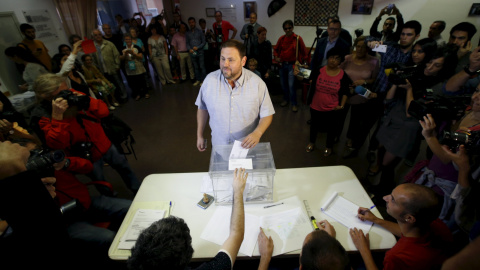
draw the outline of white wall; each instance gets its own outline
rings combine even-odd
[[[436,20],[445,20],[448,26],[442,34],[443,38],[447,39],[450,28],[456,24],[463,21],[470,22],[476,26],[478,31],[471,43],[477,46],[480,34],[480,17],[467,17],[472,3],[480,1],[476,0],[375,0],[373,10],[371,15],[351,15],[352,0],[340,0],[339,9],[339,16],[342,22],[342,26],[349,31],[354,37],[354,30],[358,28],[363,28],[365,34],[368,34],[372,23],[382,8],[391,3],[395,3],[403,15],[405,21],[414,19],[419,21],[422,25],[421,38],[426,37],[428,33],[428,29],[432,22]],[[243,1],[239,0],[180,0],[180,5],[182,13],[182,19],[186,20],[190,15],[198,19],[205,18],[209,27],[213,24],[215,18],[207,18],[205,12],[205,8],[210,7],[214,7],[218,9],[221,5],[236,4],[236,9],[237,21],[232,23],[240,32],[243,26],[247,21],[243,20]],[[288,0],[283,8],[271,17],[268,17],[267,11],[270,0],[257,0],[258,18],[258,22],[262,25],[266,27],[268,31],[267,37],[274,45],[283,33],[282,25],[283,21],[289,19],[293,20],[295,7],[294,0]],[[315,37],[315,26],[297,26],[294,31],[298,34],[302,36],[307,47],[311,46]],[[238,32],[236,39],[240,39]],[[380,27],[384,24],[382,20]]]
[[[65,33],[63,27],[61,23],[53,0],[8,0],[1,3],[0,8],[0,12],[13,11],[15,14],[20,25],[21,23],[27,23],[23,14],[22,11],[35,10],[41,10],[46,9],[51,17],[53,21],[56,28],[57,33],[59,37],[57,41],[53,41],[44,42],[49,51],[49,54],[52,56],[57,53],[58,49],[58,45],[63,44],[63,43],[68,44],[68,38]],[[12,46],[16,45],[19,41],[12,41]]]

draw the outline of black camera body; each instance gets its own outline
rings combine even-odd
[[[437,121],[453,120],[460,119],[470,101],[470,97],[465,96],[451,97],[443,97],[435,95],[430,91],[426,91],[422,98],[417,100],[413,100],[410,104],[408,108],[408,113],[413,117],[419,120],[424,120],[423,117],[430,113]]]
[[[406,80],[409,80],[411,82],[415,75],[417,75],[418,71],[417,66],[406,66],[405,64],[401,63],[393,63],[391,64],[386,66],[386,69],[392,69],[392,71],[388,76],[388,82],[394,85],[402,85],[406,84]]]
[[[480,148],[480,131],[477,131],[469,133],[463,133],[455,132],[443,131],[439,141],[442,144],[446,145],[453,150],[458,149],[459,145],[464,145],[466,150],[475,152],[479,154]]]
[[[76,156],[92,161],[92,150],[93,144],[94,143],[86,141],[88,142],[81,142],[77,143],[71,147],[71,151],[74,156]]]
[[[0,119],[9,121],[11,123],[18,121],[16,120],[17,118],[15,112],[11,111],[3,111],[5,112],[0,112]]]
[[[252,25],[248,25],[247,28],[247,34],[249,35],[253,35],[254,33],[254,29]]]
[[[26,164],[27,171],[35,171],[42,177],[53,176],[53,164],[63,161],[65,157],[65,153],[61,150],[49,151],[45,149],[36,149],[31,151],[31,154]]]
[[[77,106],[79,110],[88,110],[88,109],[90,105],[90,99],[89,97],[85,95],[79,96],[75,95],[72,91],[68,90],[63,90],[53,99],[61,98],[65,99],[70,107],[73,106]]]

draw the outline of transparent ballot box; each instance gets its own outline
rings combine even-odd
[[[266,203],[273,202],[273,190],[274,178],[276,170],[272,153],[270,143],[258,143],[255,148],[249,150],[246,159],[252,159],[253,169],[247,169],[248,175],[247,182],[244,193],[244,200],[246,204],[259,203]],[[233,180],[234,170],[229,170],[229,159],[233,145],[218,145],[213,147],[212,151],[209,169],[209,175],[212,182],[215,200],[215,203],[221,205],[233,204]]]

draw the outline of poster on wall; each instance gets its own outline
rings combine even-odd
[[[327,18],[338,13],[339,0],[320,0],[316,1],[306,0],[296,0],[295,5],[294,22],[295,26],[313,26],[317,25],[322,26],[327,26]]]
[[[43,42],[48,41],[57,40],[58,36],[57,32],[55,28],[48,10],[31,10],[29,11],[22,11],[27,23],[31,25],[35,28],[36,32],[36,39],[42,40]]]
[[[480,3],[473,3],[470,10],[468,15],[471,16],[480,16]]]
[[[222,13],[222,18],[232,23],[237,21],[236,10],[236,5],[234,4],[230,4],[228,5],[223,5],[219,7],[219,9]]]
[[[353,0],[351,14],[371,14],[374,0]]]

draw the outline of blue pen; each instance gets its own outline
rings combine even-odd
[[[170,201],[169,206],[169,217],[171,214],[172,201]]]
[[[374,205],[369,208],[371,210],[377,206]]]

